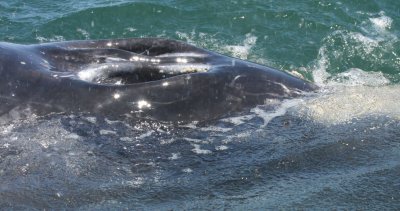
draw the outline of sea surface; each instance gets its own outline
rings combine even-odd
[[[44,117],[18,118],[18,113],[10,114],[0,126],[0,210],[7,210],[265,210],[400,210],[400,0],[291,0],[236,0],[214,1],[176,0],[143,1],[113,0],[29,0],[1,0],[0,5],[0,41],[26,44],[58,41],[139,37],[157,37],[177,39],[210,50],[273,67],[298,75],[317,84],[322,89],[313,96],[285,101],[272,110],[259,106],[244,114],[227,117],[208,124],[191,123],[184,126],[144,120],[114,121],[99,116],[54,114]]]

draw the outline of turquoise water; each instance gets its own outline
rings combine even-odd
[[[159,210],[204,209],[262,210],[267,209],[398,209],[400,205],[400,140],[399,136],[400,112],[399,102],[400,64],[400,0],[332,1],[187,1],[112,1],[57,1],[39,0],[25,1],[13,0],[0,2],[0,41],[25,44],[84,39],[102,39],[136,37],[160,37],[177,39],[224,54],[271,66],[300,75],[323,87],[317,98],[288,101],[273,111],[256,108],[246,115],[221,120],[210,126],[190,125],[179,127],[153,122],[111,122],[100,117],[51,116],[27,121],[17,121],[0,127],[0,209],[52,209],[65,208],[91,210],[119,208]]]

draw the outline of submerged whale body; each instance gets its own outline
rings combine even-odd
[[[113,116],[135,116],[170,121],[185,121],[213,119],[264,103],[269,99],[283,99],[295,97],[316,89],[313,84],[278,70],[211,52],[179,41],[153,38],[138,38],[136,39],[125,39],[90,41],[76,41],[29,45],[23,45],[7,43],[0,43],[0,115],[5,114],[17,107],[26,107],[39,114],[58,112],[74,113],[83,112]]]

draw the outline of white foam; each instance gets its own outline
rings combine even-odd
[[[143,183],[144,185],[144,178],[142,177],[138,177],[132,180],[126,181],[122,181],[122,184],[127,186],[134,187],[138,187],[142,185]]]
[[[206,144],[211,143],[209,141],[198,139],[189,138],[185,138],[183,139],[191,143],[201,144],[199,143]]]
[[[255,117],[255,115],[243,115],[241,116],[233,117],[229,117],[222,119],[221,120],[221,121],[231,123],[237,126],[238,125],[244,124],[247,121]]]
[[[64,137],[67,139],[75,139],[75,140],[80,138],[81,137],[77,134],[75,133],[71,133],[66,136]]]
[[[361,30],[362,29],[364,33],[365,33],[372,37],[376,40],[380,41],[397,40],[397,35],[391,32],[390,30],[392,27],[393,23],[393,19],[385,14],[386,13],[382,11],[377,14],[369,14],[367,15],[372,16],[367,20],[362,22]]]
[[[78,32],[82,34],[85,38],[86,39],[90,39],[90,35],[89,32],[86,31],[86,30],[79,28],[78,27],[77,32]]]
[[[232,130],[232,128],[228,128],[215,126],[210,126],[206,127],[203,127],[199,129],[203,131],[207,131],[222,132],[227,132],[231,130]]]
[[[328,85],[333,86],[333,85],[340,86],[358,86],[362,85],[367,86],[381,86],[389,84],[391,82],[380,72],[366,72],[360,69],[356,68],[352,68],[347,71],[339,74],[333,77],[332,78],[328,83]]]
[[[15,127],[14,124],[7,124],[9,125],[5,125],[1,127],[0,128],[0,135],[6,135],[10,133],[11,133],[11,132],[14,128]]]
[[[127,137],[121,137],[120,140],[126,142],[133,142],[133,138]]]
[[[319,122],[330,124],[336,124],[350,121],[354,119],[363,118],[373,116],[386,116],[391,118],[400,119],[400,108],[398,102],[400,102],[400,86],[380,86],[376,87],[368,86],[338,86],[330,93],[326,93],[317,98],[312,99],[305,101],[300,107],[299,111],[301,114],[311,118]]]
[[[357,51],[361,51],[362,53],[369,54],[373,52],[378,46],[379,48],[379,40],[360,34],[362,33],[357,33],[353,32],[352,33],[346,34],[343,35],[345,40],[355,40],[357,43],[358,44],[354,46],[354,50]]]
[[[181,158],[180,153],[172,153],[170,157],[167,159],[172,160],[176,160],[180,158],[180,156]]]
[[[149,137],[155,132],[153,131],[149,131],[145,133],[140,135],[140,136],[137,137],[137,139],[143,139],[147,137]]]
[[[200,148],[201,146],[197,144],[193,144],[194,148],[195,149],[192,149],[193,152],[197,154],[210,154],[213,153],[209,150],[202,149]]]
[[[257,39],[257,37],[249,33],[250,34],[246,34],[246,38],[245,39],[241,45],[229,45],[224,48],[231,53],[234,57],[237,57],[241,59],[248,59],[249,54],[251,49],[253,48],[256,43]]]
[[[324,46],[320,48],[318,54],[318,59],[314,70],[312,71],[313,75],[314,82],[319,86],[324,86],[327,80],[330,75],[327,71],[327,68],[329,64],[329,62],[327,54],[327,50],[325,46]]]
[[[41,36],[37,36],[35,39],[39,41],[40,43],[51,42],[60,42],[65,41],[65,38],[63,36],[57,35],[55,36],[54,36],[51,38],[46,38]]]
[[[181,39],[185,39],[186,41],[187,42],[192,44],[196,44],[195,43],[193,39],[195,35],[195,33],[193,30],[191,34],[188,34],[183,32],[179,32],[177,31],[176,33],[179,38]]]
[[[228,143],[242,139],[246,139],[248,137],[252,134],[252,131],[246,131],[244,132],[236,133],[233,135],[229,135],[225,137],[227,138],[223,140],[222,143],[224,144],[228,144]]]
[[[225,145],[219,145],[221,146],[216,146],[215,149],[219,151],[223,151],[228,149],[229,147]]]
[[[294,99],[284,100],[280,106],[275,109],[271,111],[267,111],[259,107],[256,107],[251,110],[251,112],[255,114],[257,116],[263,119],[263,123],[264,122],[261,128],[265,127],[272,119],[279,116],[283,116],[288,110],[289,109],[298,105],[303,102],[303,99],[299,98],[300,99]]]
[[[105,120],[107,124],[112,125],[113,124],[122,123],[124,123],[118,120],[110,120],[106,118]]]
[[[373,23],[376,28],[383,29],[390,29],[392,25],[393,21],[390,17],[383,15],[381,17],[373,18],[369,18],[369,20]]]
[[[319,49],[319,51],[316,63],[312,71],[315,83],[320,86],[345,85],[370,85],[374,86],[388,84],[389,80],[385,78],[383,74],[375,70],[375,72],[361,70],[352,66],[346,70],[339,70],[345,73],[341,73],[337,75],[329,73],[331,67],[331,63],[335,63],[338,60],[348,59],[348,57],[360,57],[364,58],[366,62],[381,64],[383,65],[387,62],[394,62],[391,60],[392,56],[398,57],[397,55],[393,50],[392,54],[387,54],[387,50],[390,52],[393,47],[392,45],[397,38],[398,37],[386,36],[374,36],[373,31],[366,35],[356,32],[348,32],[339,30],[330,35],[324,40],[325,44]],[[336,44],[334,40],[341,39],[344,43],[340,46],[335,46]],[[382,41],[386,41],[383,44]]]
[[[175,142],[175,139],[168,139],[166,140],[161,140],[160,143],[161,145],[170,144]]]
[[[304,104],[300,106],[300,113],[320,122],[332,124],[347,122],[353,119],[362,118],[377,115],[389,116],[397,119],[400,115],[400,107],[398,107],[400,86],[389,86],[390,80],[381,72],[366,71],[358,68],[350,68],[336,75],[328,72],[331,63],[333,59],[342,59],[344,55],[360,55],[374,60],[370,62],[380,61],[380,57],[378,58],[373,57],[377,49],[382,48],[380,41],[390,38],[381,36],[375,37],[373,33],[364,35],[359,33],[340,31],[336,31],[325,39],[326,43],[320,48],[317,62],[313,74],[314,80],[322,89],[319,97],[304,101]],[[338,36],[348,44],[344,44],[343,49],[338,48],[337,52],[329,48],[333,44],[329,42]],[[378,22],[384,19],[373,19]]]
[[[191,173],[194,171],[190,168],[186,168],[182,170],[184,173]]]
[[[95,117],[87,117],[86,119],[91,123],[96,124],[97,122],[97,118]]]
[[[137,29],[132,27],[128,27],[124,29],[128,30],[126,31],[132,32],[137,31]]]
[[[107,130],[101,130],[99,131],[100,135],[110,135],[117,134],[115,131]]]

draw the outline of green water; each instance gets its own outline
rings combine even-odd
[[[275,111],[265,111],[257,107],[249,115],[221,121],[206,127],[191,125],[179,128],[152,122],[115,122],[99,117],[53,115],[27,121],[17,121],[8,125],[0,125],[0,209],[25,210],[38,209],[125,210],[208,210],[221,209],[236,210],[295,209],[394,210],[400,207],[400,146],[399,142],[400,96],[400,0],[289,1],[267,0],[241,1],[237,0],[221,1],[167,0],[151,1],[104,0],[72,1],[48,0],[9,0],[0,2],[0,41],[26,44],[58,41],[139,37],[162,37],[180,40],[224,54],[237,57],[299,74],[323,88],[314,99],[298,99],[286,102]]]

